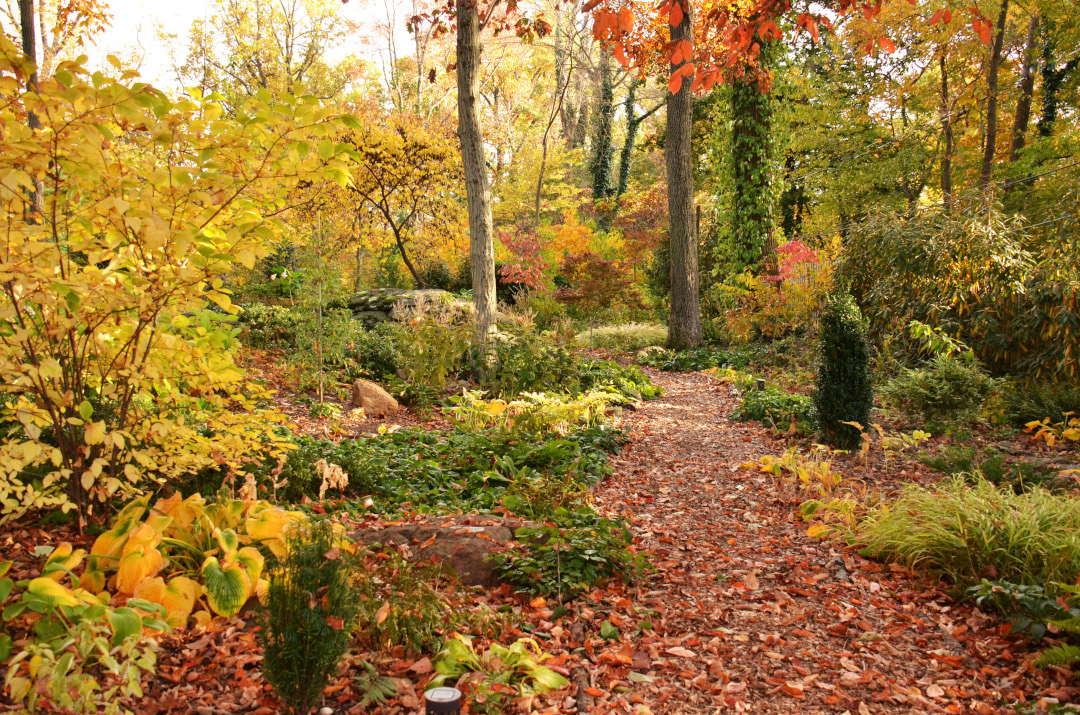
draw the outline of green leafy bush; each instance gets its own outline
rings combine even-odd
[[[1049,240],[1032,243],[1019,215],[1011,217],[996,206],[988,207],[981,193],[970,202],[911,215],[889,211],[876,212],[847,235],[839,273],[872,323],[875,339],[881,339],[899,325],[914,319],[936,327],[970,345],[979,359],[996,373],[1020,374],[1032,379],[1075,380],[1080,359],[1080,301],[1080,254],[1069,241]]]
[[[805,433],[813,432],[816,426],[815,406],[811,397],[789,393],[769,385],[765,390],[752,389],[745,392],[742,402],[732,415],[733,419],[744,421],[754,420],[761,422],[766,426],[779,429],[788,429],[793,422],[798,430]]]
[[[347,490],[329,489],[326,496],[373,496],[375,511],[393,511],[405,503],[419,510],[444,511],[488,511],[499,503],[506,488],[522,474],[558,474],[591,485],[611,472],[606,455],[617,452],[626,438],[622,432],[604,424],[595,424],[562,434],[527,434],[522,432],[401,430],[388,434],[336,442],[304,435],[292,439],[293,448],[281,466],[269,461],[250,467],[262,494],[297,504],[305,497],[317,499],[323,481],[315,464],[321,460],[340,467],[349,478]],[[198,483],[186,487],[211,496],[219,490],[228,472],[223,470],[202,475]]]
[[[309,412],[310,416],[314,419],[318,419],[339,417],[342,413],[342,408],[340,404],[329,402],[316,402],[311,405]]]
[[[930,467],[949,475],[956,474],[965,474],[970,479],[984,478],[996,486],[1011,488],[1017,495],[1033,487],[1042,487],[1053,491],[1065,485],[1057,472],[1049,470],[1044,467],[1021,460],[1009,462],[1003,454],[991,451],[984,455],[977,454],[975,449],[960,445],[946,446],[942,453],[920,457],[920,461]]]
[[[983,479],[967,480],[960,474],[929,488],[909,484],[892,505],[874,512],[858,525],[858,539],[867,555],[897,560],[909,566],[927,568],[944,575],[961,588],[976,584],[988,573],[998,579],[1026,585],[1041,585],[1057,582],[1075,583],[1080,571],[1080,499],[1070,496],[1057,496],[1042,488],[1034,488],[1019,495],[1008,489],[1000,489]]]
[[[621,366],[613,361],[604,361],[583,359],[578,368],[578,375],[580,390],[585,391],[612,389],[631,401],[653,399],[662,395],[662,387],[652,384],[651,380],[638,369],[632,366]]]
[[[287,537],[285,556],[270,569],[263,626],[259,633],[264,650],[263,673],[279,697],[293,713],[306,714],[316,702],[348,649],[349,641],[360,614],[361,594],[357,587],[360,572],[357,558],[341,547],[331,525],[325,521],[315,521],[292,530]]]
[[[651,346],[659,346],[665,344],[667,337],[667,327],[659,324],[640,323],[632,323],[620,325],[607,325],[583,331],[576,336],[575,343],[580,348],[602,348],[618,352],[629,352],[639,350]]]
[[[1039,421],[1049,418],[1051,423],[1067,422],[1066,414],[1080,415],[1080,385],[1064,383],[1057,384],[1044,382],[1032,385],[1010,384],[1004,389],[1005,416],[1013,424],[1023,426],[1032,421]]]
[[[851,295],[842,294],[829,297],[820,322],[817,378],[814,399],[821,438],[828,445],[844,449],[856,449],[862,441],[859,429],[844,422],[857,422],[864,426],[868,425],[873,396],[870,368],[871,353],[866,333],[866,324]]]
[[[620,578],[628,582],[648,565],[645,557],[632,549],[630,531],[622,522],[605,518],[587,510],[573,511],[558,507],[550,515],[550,520],[540,526],[519,528],[514,534],[523,546],[493,556],[500,577],[530,592],[563,599],[575,597],[612,578]]]
[[[666,372],[682,372],[701,371],[713,368],[726,366],[744,368],[749,364],[749,356],[742,351],[730,351],[711,348],[698,348],[690,350],[680,351],[656,350],[637,359],[638,364],[656,368]]]
[[[896,406],[910,419],[919,419],[925,422],[965,423],[977,417],[994,384],[992,380],[975,361],[939,354],[927,361],[922,367],[904,370],[881,388],[881,393],[888,403]]]
[[[480,379],[481,387],[497,398],[510,399],[524,392],[560,392],[576,390],[578,383],[576,356],[566,349],[546,344],[539,336],[526,334],[508,334],[490,343],[488,350],[488,364]]]
[[[367,581],[361,606],[362,614],[357,634],[374,649],[385,649],[402,645],[408,652],[433,654],[438,651],[446,634],[457,631],[473,630],[477,620],[471,613],[450,603],[446,594],[437,589],[439,569],[436,565],[411,564],[395,551],[389,549],[373,557],[377,564],[369,568],[373,577]]]

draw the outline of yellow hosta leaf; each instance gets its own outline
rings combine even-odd
[[[230,617],[236,614],[242,607],[252,591],[252,586],[246,570],[241,563],[227,561],[223,564],[215,557],[208,557],[204,563],[200,572],[207,604],[218,615]]]
[[[817,538],[823,536],[828,533],[829,529],[825,524],[814,524],[807,529],[806,534],[812,538]]]
[[[195,523],[205,512],[206,506],[205,501],[201,494],[195,493],[184,499],[178,490],[170,498],[160,500],[155,504],[154,509],[162,514],[172,517],[172,526],[168,533],[179,535],[187,534]]]
[[[257,586],[263,572],[265,564],[265,559],[259,551],[254,547],[249,546],[241,549],[235,554],[235,560],[243,566],[251,583],[251,590],[248,595],[250,597],[256,594]]]
[[[81,564],[86,554],[85,550],[81,549],[74,551],[72,546],[69,542],[65,542],[56,547],[46,560],[42,570],[42,576],[58,582],[71,571]]]
[[[202,590],[198,582],[183,576],[177,576],[166,585],[165,581],[159,577],[144,580],[138,584],[134,591],[133,596],[163,606],[166,611],[165,620],[172,629],[180,628],[185,626],[197,599],[201,594]]]
[[[295,518],[284,510],[277,507],[268,507],[258,511],[247,518],[245,522],[246,533],[256,542],[265,544],[275,556],[283,556],[285,551],[283,538],[290,525],[295,522]]]
[[[196,627],[207,629],[212,623],[213,617],[207,610],[200,610],[193,613],[192,616],[195,622]]]
[[[160,552],[152,546],[137,545],[130,549],[125,548],[125,553],[120,560],[116,576],[116,588],[120,593],[133,594],[141,581],[156,576],[164,565],[164,561]]]
[[[54,605],[63,606],[78,606],[83,603],[71,590],[46,577],[39,577],[30,581],[26,589],[28,593],[48,601]]]

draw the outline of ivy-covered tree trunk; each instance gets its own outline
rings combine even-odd
[[[465,177],[469,223],[471,268],[478,335],[482,351],[495,324],[496,312],[496,291],[491,204],[491,195],[484,158],[483,138],[479,110],[479,93],[481,44],[477,0],[459,0],[457,7],[457,74],[459,133]]]
[[[775,253],[776,247],[772,180],[771,103],[768,93],[764,91],[754,75],[734,79],[730,89],[732,123],[731,162],[734,189],[732,201],[731,233],[736,255],[743,268],[755,267]]]
[[[1042,110],[1037,126],[1039,136],[1045,138],[1051,137],[1058,114],[1059,94],[1061,87],[1067,77],[1080,63],[1080,57],[1074,57],[1059,67],[1056,57],[1057,45],[1053,22],[1048,20],[1043,27],[1042,65],[1040,72],[1042,79]]]
[[[601,54],[597,107],[590,165],[593,182],[593,199],[602,199],[611,194],[611,178],[613,158],[613,125],[615,109],[614,98],[614,83],[610,52],[602,47]]]
[[[667,94],[667,132],[665,152],[668,186],[670,264],[670,302],[668,348],[681,349],[699,346],[702,342],[702,331],[698,285],[698,251],[691,148],[692,112],[691,82],[688,78],[680,78],[681,86],[677,92]],[[681,40],[693,42],[690,0],[679,0],[684,9],[683,21],[676,27],[671,28],[671,42]],[[672,65],[672,73],[683,65]]]

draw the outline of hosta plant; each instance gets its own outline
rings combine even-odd
[[[163,607],[165,620],[171,627],[182,627],[192,615],[201,623],[209,622],[213,614],[228,617],[236,614],[263,584],[262,575],[267,555],[282,555],[287,531],[305,518],[301,512],[287,511],[263,501],[232,499],[224,495],[208,503],[198,493],[185,498],[179,492],[150,506],[150,496],[132,501],[118,513],[111,528],[98,536],[87,555],[81,550],[72,553],[70,545],[64,543],[51,554],[43,570],[43,577],[69,593],[85,592],[96,597],[113,593]],[[75,570],[85,558],[86,566],[80,575]],[[71,580],[71,590],[60,584],[65,577]]]
[[[530,638],[519,639],[509,646],[493,643],[485,651],[478,651],[471,638],[456,633],[446,641],[434,662],[435,675],[429,687],[436,687],[452,682],[469,697],[471,709],[484,713],[503,713],[514,698],[551,692],[567,685],[567,679],[553,670],[540,664],[552,657],[543,652],[536,641]]]

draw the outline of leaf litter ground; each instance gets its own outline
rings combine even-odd
[[[501,640],[535,636],[555,658],[546,664],[572,678],[570,687],[531,703],[531,708],[548,713],[923,713],[1012,713],[1055,702],[1076,702],[1079,691],[1068,671],[1033,669],[1031,644],[1008,633],[1008,626],[948,597],[944,585],[894,566],[866,560],[842,544],[810,539],[798,515],[800,496],[789,484],[741,465],[786,447],[762,427],[728,420],[738,401],[730,386],[700,373],[649,373],[665,390],[664,396],[622,416],[634,439],[614,461],[614,475],[596,488],[597,507],[632,520],[636,547],[650,552],[657,570],[632,585],[597,589],[558,620],[552,603],[515,594],[506,586],[473,595],[476,607],[512,606],[518,619]],[[161,637],[157,676],[144,684],[146,698],[128,705],[137,713],[275,713],[281,710],[260,671],[261,651],[254,633],[256,617],[249,610],[209,631],[195,629]],[[354,685],[355,668],[345,670],[326,691],[323,704],[339,713],[422,713],[422,694],[433,672],[430,658],[411,656],[399,648],[357,654],[396,680],[399,695],[380,707],[363,706]],[[67,528],[14,527],[0,541],[1,557],[15,559],[17,578],[37,576],[33,547],[79,539]],[[875,486],[931,477],[913,463],[891,476],[850,463],[836,466]]]

